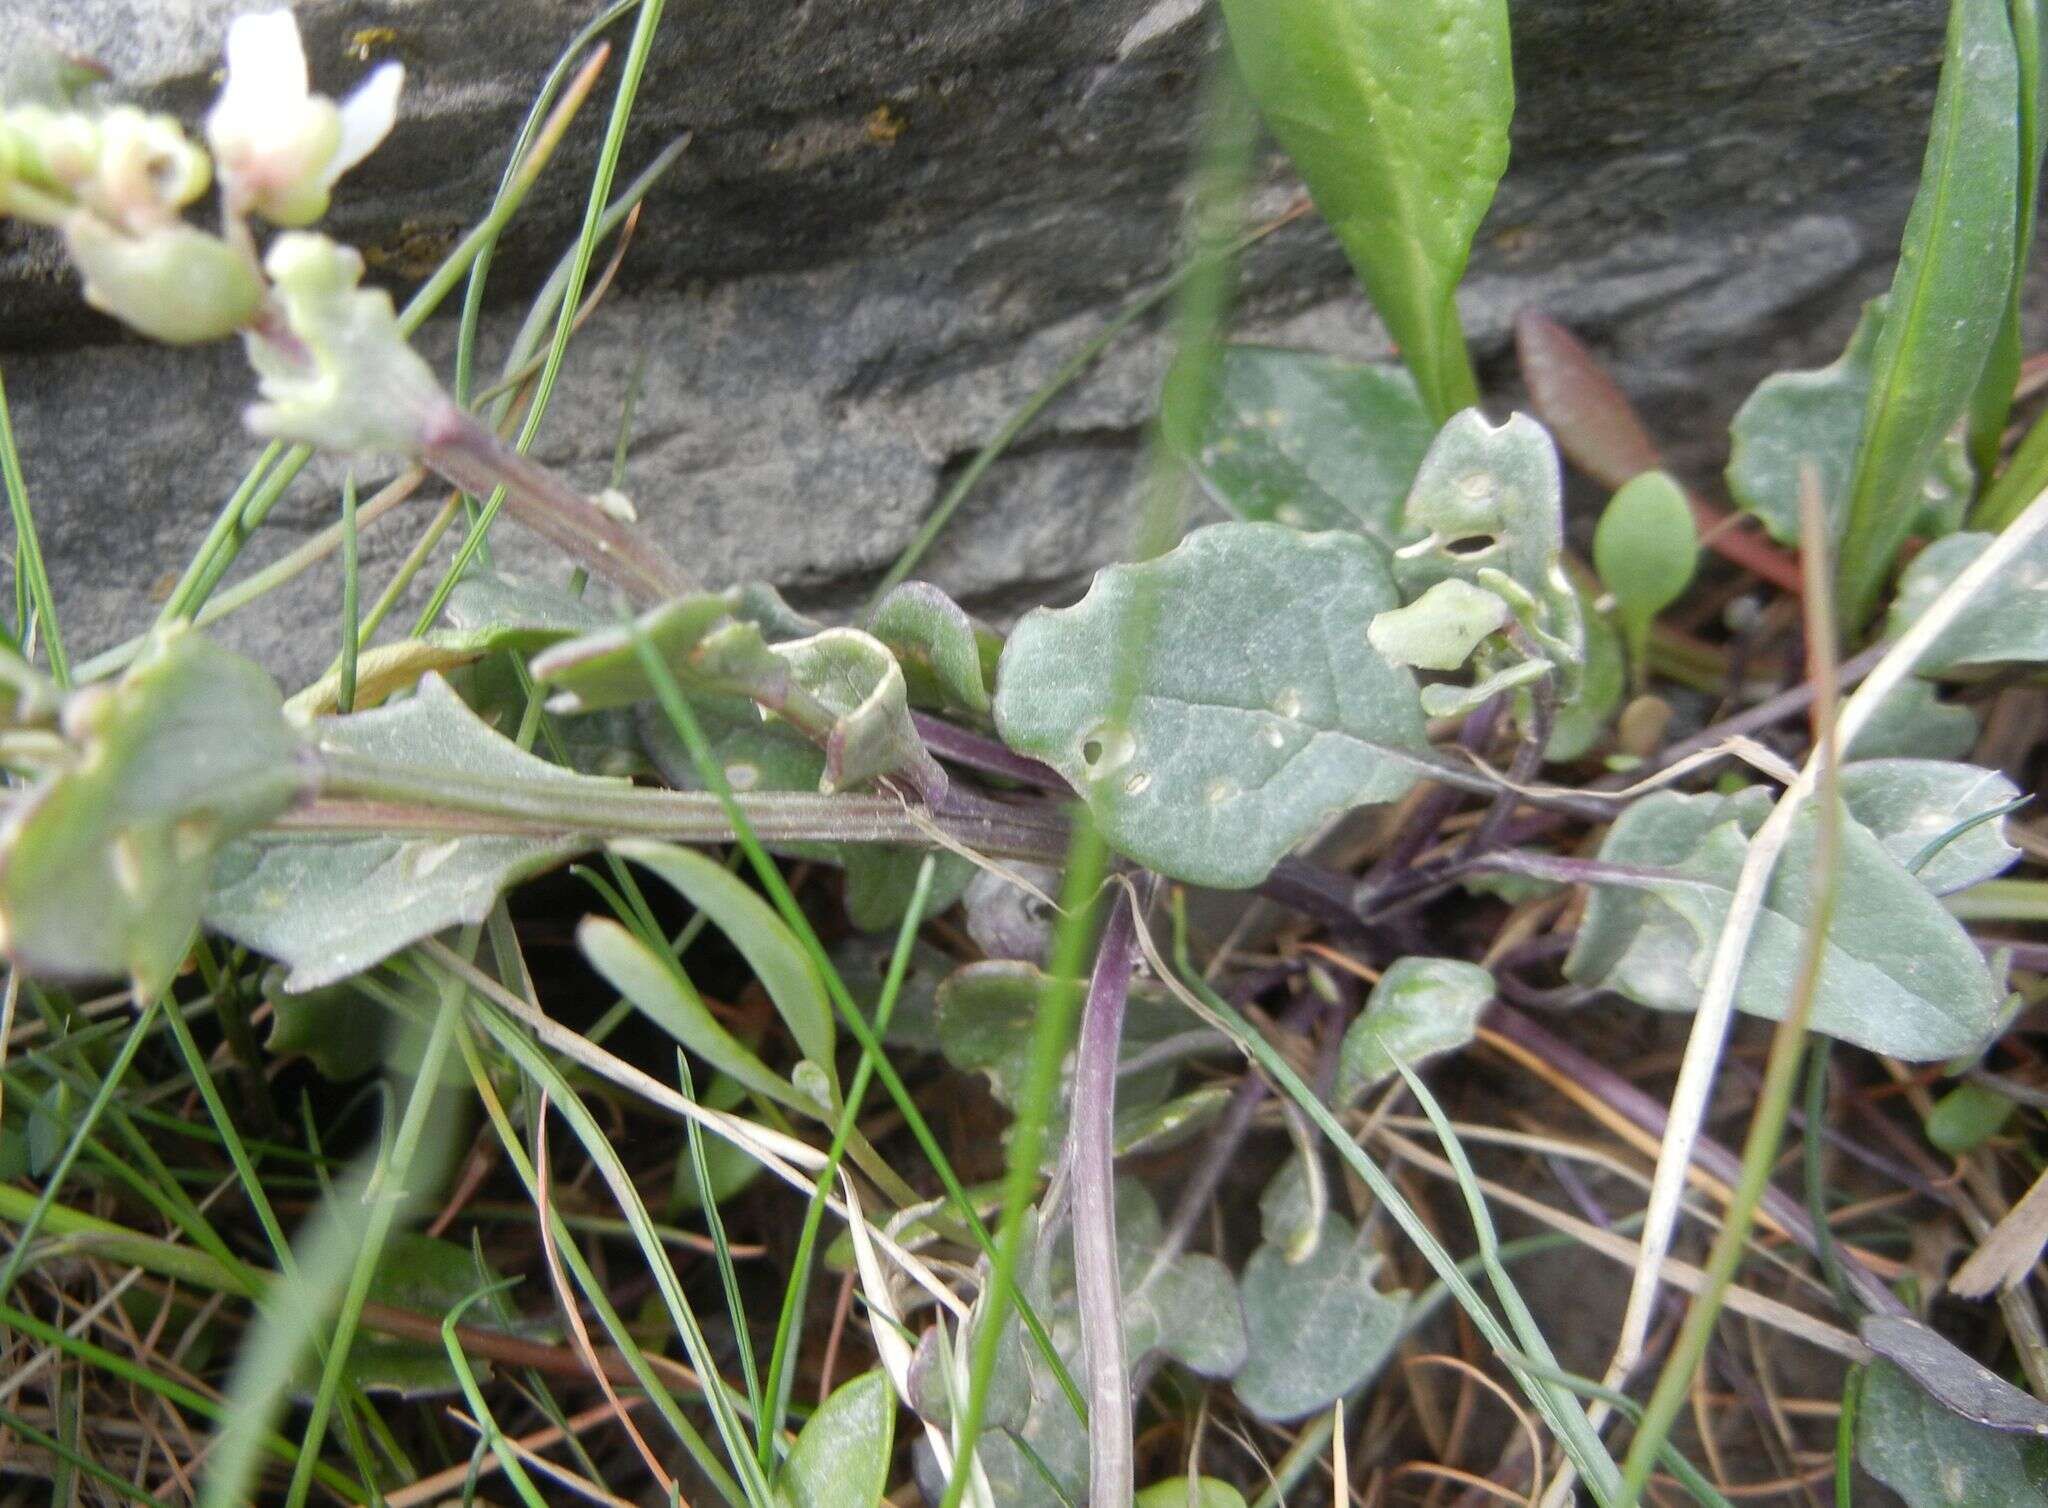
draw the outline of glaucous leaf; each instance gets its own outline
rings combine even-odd
[[[1859,1336],[1879,1356],[1896,1367],[1933,1401],[1954,1415],[1999,1431],[2048,1438],[2048,1404],[1996,1373],[1911,1315],[1870,1313],[1859,1324]]]
[[[442,616],[446,626],[431,636],[437,644],[486,652],[501,649],[528,656],[565,639],[614,627],[615,619],[590,602],[556,586],[489,571],[471,571],[450,592]]]
[[[1229,888],[1250,887],[1327,817],[1364,803],[1397,800],[1431,766],[1414,679],[1378,656],[1366,638],[1370,622],[1398,601],[1380,546],[1360,536],[1335,532],[1307,536],[1274,524],[1226,523],[1192,532],[1174,551],[1150,561],[1101,570],[1085,599],[1067,610],[1033,612],[1016,627],[1001,658],[995,704],[996,725],[1011,748],[1046,761],[1073,783],[1118,851],[1178,879]],[[1150,628],[1140,648],[1131,639],[1140,620]]]
[[[1379,653],[1393,664],[1451,672],[1462,667],[1483,640],[1505,627],[1512,617],[1507,603],[1495,593],[1454,577],[1435,583],[1411,604],[1379,614],[1368,628],[1368,639]]]
[[[863,627],[893,655],[901,670],[912,702],[985,719],[990,711],[989,685],[1001,649],[1001,640],[934,585],[915,581],[900,584],[877,604]]]
[[[1811,1022],[1813,1030],[1915,1062],[1947,1058],[1979,1048],[1995,1023],[2000,996],[1976,944],[1939,902],[1858,821],[1844,818],[1837,866],[1839,892],[1827,938]],[[1656,794],[1635,803],[1613,824],[1599,854],[1604,861],[1656,872],[1639,886],[1596,885],[1564,972],[1576,983],[1615,990],[1640,1004],[1680,1012],[1694,1009],[1750,838],[1769,807],[1769,797],[1754,788],[1735,797]],[[1803,936],[1815,902],[1817,818],[1810,802],[1795,821],[1753,932],[1736,993],[1736,1008],[1770,1020],[1782,1015],[1796,976]]]
[[[1348,1027],[1341,1042],[1334,1103],[1346,1106],[1396,1073],[1396,1060],[1412,1067],[1429,1057],[1465,1046],[1476,1034],[1479,1018],[1496,993],[1490,971],[1460,960],[1411,956],[1393,962],[1376,983],[1359,1017]]]
[[[776,1486],[777,1508],[873,1508],[885,1493],[893,1449],[896,1400],[886,1374],[875,1369],[838,1387],[806,1422],[781,1469]]]
[[[784,661],[794,682],[825,708],[832,718],[828,726],[810,726],[793,704],[772,707],[822,743],[826,756],[819,791],[829,794],[867,784],[884,776],[902,775],[932,802],[946,790],[947,779],[911,723],[906,680],[897,660],[874,637],[853,629],[833,628],[807,639],[774,646],[774,653]]]
[[[1393,365],[1349,363],[1317,353],[1253,346],[1229,346],[1222,354],[1208,415],[1162,415],[1165,433],[1200,437],[1183,457],[1208,494],[1237,518],[1310,530],[1346,529],[1364,532],[1391,548],[1408,540],[1400,511],[1435,428],[1409,375]],[[1169,404],[1202,392],[1200,385],[1172,385],[1166,390]]]
[[[614,840],[609,851],[656,874],[706,916],[740,952],[808,1060],[829,1072],[833,1065],[834,1025],[824,986],[809,955],[769,903],[731,871],[701,852],[653,840]]]
[[[1475,407],[1454,415],[1434,437],[1404,508],[1404,524],[1421,539],[1397,553],[1396,566],[1404,587],[1412,589],[1447,578],[1460,579],[1500,595],[1561,674],[1561,691],[1571,695],[1584,652],[1578,597],[1563,569],[1563,497],[1560,464],[1552,439],[1538,422],[1519,412],[1497,426]]]
[[[1965,705],[1942,702],[1931,684],[1921,679],[1906,679],[1886,696],[1845,755],[1845,762],[1894,757],[1952,760],[1966,756],[1976,743],[1979,731],[1975,713]]]
[[[294,991],[319,987],[361,971],[411,943],[458,924],[480,923],[502,890],[596,845],[583,837],[359,838],[294,833],[236,844],[224,857],[205,911],[208,925],[291,967],[285,986]],[[622,782],[574,773],[532,755],[485,724],[438,675],[428,674],[412,697],[390,706],[344,717],[320,719],[309,731],[315,754],[363,755],[390,764],[579,793],[616,793]]]
[[[636,619],[632,631],[620,626],[597,630],[547,648],[535,657],[530,668],[536,681],[554,692],[549,709],[565,714],[628,705],[655,695],[635,645],[635,634],[647,641],[687,692],[735,689],[728,686],[703,684],[708,678],[698,665],[707,656],[706,638],[733,617],[739,602],[738,591],[687,595],[647,610]],[[749,642],[761,643],[759,629],[753,627]]]
[[[553,869],[596,845],[584,837],[343,838],[292,834],[240,841],[224,851],[204,906],[206,926],[288,966],[285,989],[295,992],[318,989],[364,971],[411,944],[454,927],[482,923],[499,895],[522,881]]]
[[[1544,757],[1551,762],[1566,762],[1580,758],[1596,746],[1613,721],[1627,690],[1625,660],[1620,636],[1606,616],[1594,610],[1584,593],[1580,592],[1580,612],[1585,631],[1585,661],[1576,694],[1561,700]]]
[[[1725,478],[1731,497],[1781,543],[1797,546],[1801,541],[1800,500],[1802,466],[1813,466],[1832,544],[1840,543],[1887,302],[1881,297],[1866,304],[1846,349],[1833,363],[1818,369],[1775,373],[1762,381],[1737,411],[1730,426],[1731,448]],[[1931,455],[1907,501],[1917,515],[1930,515],[1945,528],[1954,528],[1970,496],[1975,477],[1961,439],[1949,433]]]
[[[2000,873],[2019,859],[2019,850],[2007,841],[2001,821],[1985,815],[2008,807],[2021,793],[2003,774],[1971,765],[1936,760],[1874,759],[1847,763],[1839,774],[1839,793],[1850,815],[1874,834],[1887,851],[1936,896],[1954,893]]]
[[[2004,663],[2048,661],[2048,536],[2038,536],[2010,565],[1993,578],[1936,639],[1915,668],[1923,675],[1976,670]],[[1922,615],[1938,595],[1992,543],[1993,535],[1973,532],[1950,535],[1931,544],[1905,570],[1887,622],[1887,635],[1895,638]]]
[[[306,782],[304,743],[285,718],[280,690],[260,666],[179,626],[153,636],[118,682],[77,691],[65,700],[61,727],[76,756],[17,799],[0,830],[0,932],[9,960],[28,971],[78,979],[129,975],[143,993],[157,993],[171,981],[198,924],[217,857],[226,844],[283,811]]]
[[[1238,1284],[1250,1349],[1232,1384],[1241,1405],[1268,1422],[1289,1422],[1324,1408],[1366,1381],[1382,1366],[1399,1338],[1408,1295],[1383,1292],[1376,1284],[1384,1260],[1343,1216],[1331,1214],[1310,1256],[1291,1265],[1282,1247],[1263,1243],[1248,1260]]]
[[[1856,632],[1875,610],[1896,552],[1922,511],[1922,481],[1948,435],[1966,411],[2004,320],[2013,277],[2022,143],[2017,52],[2006,0],[1955,0],[1920,185],[1909,214],[1882,332],[1872,359],[1872,379],[1848,499],[1837,565],[1839,614],[1846,631]]]
[[[1689,500],[1680,485],[1665,471],[1650,471],[1632,479],[1614,494],[1600,518],[1593,541],[1593,564],[1603,584],[1615,599],[1615,610],[1633,664],[1642,665],[1651,628],[1657,615],[1683,595],[1697,569],[1699,542]]]
[[[1423,8],[1405,0],[1224,0],[1223,12],[1240,70],[1268,126],[1289,154],[1374,301],[1435,419],[1442,421],[1478,398],[1453,299],[1474,238],[1506,165],[1513,98],[1507,7],[1503,0],[1442,0]]]
[[[1866,1376],[1856,1423],[1858,1463],[1873,1477],[1899,1495],[1910,1508],[2004,1508],[2048,1502],[2048,1440],[1995,1430],[1959,1416],[1934,1400],[1892,1363],[1880,1360]]]

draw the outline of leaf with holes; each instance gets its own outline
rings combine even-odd
[[[1381,547],[1358,535],[1303,535],[1274,524],[1227,523],[1195,531],[1165,557],[1101,571],[1086,598],[1070,609],[1031,613],[1012,632],[999,669],[994,715],[1010,747],[1048,762],[1075,785],[1116,849],[1175,878],[1222,887],[1249,887],[1327,818],[1360,804],[1396,800],[1432,767],[1414,679],[1379,656],[1366,637],[1373,618],[1398,602]]]
[[[128,975],[146,995],[167,987],[198,924],[218,855],[235,838],[282,812],[305,784],[304,743],[285,717],[279,689],[261,667],[179,626],[153,636],[117,684],[92,686],[67,697],[62,716],[68,761],[15,801],[0,832],[0,933],[10,962],[32,973],[86,979]]]
[[[1437,421],[1478,400],[1454,298],[1473,240],[1506,165],[1513,96],[1506,0],[1438,0],[1424,7],[1407,0],[1224,0],[1223,13],[1238,66],[1268,126],[1289,154],[1366,287]]]
[[[1725,478],[1731,497],[1780,542],[1797,547],[1801,540],[1800,503],[1802,466],[1813,466],[1832,544],[1839,543],[1885,310],[1884,298],[1867,303],[1848,345],[1834,363],[1818,369],[1777,373],[1763,380],[1738,409],[1730,425],[1731,448]],[[1954,527],[1971,494],[1975,478],[1960,437],[1950,434],[1923,470],[1918,489],[1918,506],[1945,530]]]
[[[1857,1460],[1866,1472],[1899,1495],[1910,1508],[2015,1508],[2022,1504],[2048,1503],[2048,1440],[1995,1430],[1951,1412],[1921,1389],[1896,1366],[1881,1360],[1867,1373],[1856,1420]]]
[[[876,1369],[839,1386],[805,1423],[780,1472],[776,1485],[777,1508],[871,1508],[884,1497],[893,1449],[896,1399],[886,1374]]]
[[[1341,1043],[1334,1104],[1347,1105],[1396,1073],[1396,1061],[1414,1066],[1426,1058],[1462,1047],[1473,1039],[1482,1013],[1495,996],[1492,974],[1477,965],[1447,958],[1403,957],[1390,966],[1374,986],[1363,1011],[1347,1029]]]
[[[1391,548],[1410,539],[1400,519],[1401,507],[1435,428],[1408,373],[1392,365],[1347,363],[1318,353],[1233,345],[1223,351],[1214,388],[1169,384],[1162,424],[1164,434],[1193,436],[1182,457],[1209,495],[1241,520],[1275,522],[1305,530],[1348,529],[1366,533]],[[1207,414],[1175,413],[1193,394],[1214,400]]]
[[[1383,1292],[1377,1284],[1385,1259],[1341,1215],[1329,1214],[1309,1256],[1291,1264],[1284,1248],[1269,1242],[1254,1250],[1237,1285],[1250,1344],[1244,1365],[1231,1382],[1240,1404],[1270,1423],[1297,1420],[1328,1406],[1368,1380],[1385,1362],[1399,1338],[1408,1298],[1404,1292]]]
[[[1845,815],[1837,867],[1838,892],[1811,1017],[1811,1029],[1913,1062],[1942,1059],[1977,1050],[1994,1027],[2001,997],[1981,954],[1965,930],[1868,829]],[[1564,972],[1577,983],[1615,990],[1640,1004],[1673,1011],[1693,1010],[1752,834],[1770,808],[1769,797],[1753,789],[1733,798],[1660,794],[1636,802],[1614,823],[1599,852],[1602,861],[1638,870],[1639,881],[1596,885]],[[1734,1004],[1749,1014],[1777,1020],[1789,999],[1817,889],[1817,816],[1810,802],[1795,820],[1746,952]]]
[[[1509,606],[1499,595],[1454,577],[1434,584],[1411,604],[1377,615],[1367,633],[1374,648],[1393,664],[1440,671],[1454,671],[1462,667],[1484,639],[1504,628],[1511,618]]]
[[[989,687],[1000,652],[1001,640],[939,589],[924,582],[905,582],[886,595],[870,614],[864,629],[890,651],[901,668],[912,703],[986,719],[990,709]]]
[[[1565,695],[1575,694],[1574,679],[1585,655],[1578,597],[1564,572],[1563,499],[1560,464],[1550,436],[1537,421],[1518,413],[1496,426],[1475,408],[1454,415],[1432,441],[1404,508],[1404,524],[1422,539],[1399,552],[1395,562],[1404,587],[1412,590],[1455,578],[1502,596],[1542,653],[1558,666]]]
[[[1984,670],[2001,664],[2048,662],[2048,536],[2037,535],[2015,560],[1990,581],[1935,640],[1915,668],[1923,675]],[[1886,624],[1888,637],[1897,637],[1925,612],[1937,596],[1990,546],[1993,535],[1973,532],[1951,535],[1928,546],[1904,572]]]
[[[1935,895],[1950,894],[1997,875],[2018,860],[2020,851],[2006,840],[2001,819],[1991,814],[2010,808],[2021,794],[2011,781],[1998,772],[1955,762],[1911,759],[1878,759],[1853,762],[1840,771],[1839,790],[1849,814],[1873,833],[1886,850]]]

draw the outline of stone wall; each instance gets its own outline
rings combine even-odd
[[[624,164],[626,176],[682,132],[691,144],[649,205],[613,295],[577,341],[538,451],[593,486],[609,471],[630,375],[645,363],[624,485],[649,526],[710,582],[762,575],[818,603],[847,599],[893,558],[961,464],[1104,319],[1174,263],[1212,16],[1140,0],[670,0]],[[1494,402],[1514,401],[1507,331],[1518,308],[1539,304],[1593,338],[1690,467],[1711,478],[1727,415],[1763,371],[1834,355],[1861,299],[1883,286],[1918,170],[1946,6],[1927,0],[1511,0],[1519,97],[1512,167],[1476,251],[1463,309]],[[71,646],[87,653],[139,628],[255,452],[236,420],[249,386],[238,352],[146,349],[84,312],[42,237],[0,227],[0,358]],[[597,0],[308,0],[298,7],[318,82],[340,94],[371,60],[397,56],[410,70],[403,120],[388,147],[342,186],[331,228],[358,243],[399,294],[486,204],[534,85]],[[1001,462],[930,558],[927,574],[992,612],[1070,589],[1081,570],[1115,554],[1166,343],[1139,326]],[[196,120],[209,95],[231,0],[0,0],[0,35],[32,23],[105,62],[136,95]],[[1325,231],[1304,220],[1247,259],[1242,332],[1365,356],[1386,346]],[[502,349],[529,293],[573,233],[602,118],[602,94],[503,248],[485,326],[487,350]],[[226,626],[225,636],[295,677],[329,658],[339,586],[330,568]],[[326,464],[284,503],[246,558],[268,561],[334,517],[336,468]],[[367,579],[379,583],[410,543],[406,509],[365,539]],[[538,569],[546,558],[506,528],[500,559]],[[1259,204],[1284,206],[1294,190],[1270,160]],[[445,326],[423,344],[446,354]]]

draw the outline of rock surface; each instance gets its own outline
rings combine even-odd
[[[692,143],[651,200],[614,292],[575,344],[537,450],[594,487],[610,472],[627,390],[644,362],[623,484],[648,526],[708,582],[764,576],[814,601],[848,600],[895,557],[961,464],[1123,302],[1174,265],[1212,18],[1181,0],[669,0],[620,181],[682,132]],[[1462,307],[1494,401],[1515,398],[1507,332],[1517,309],[1538,304],[1595,339],[1689,468],[1713,477],[1730,412],[1766,370],[1829,359],[1845,338],[1859,301],[1884,285],[1919,165],[1947,6],[1935,0],[1512,0],[1519,96],[1513,164],[1476,252]],[[85,314],[42,237],[0,227],[0,361],[71,649],[89,654],[140,628],[256,452],[235,417],[250,387],[238,352],[149,350]],[[402,58],[410,73],[403,120],[388,147],[342,186],[333,220],[401,295],[487,202],[534,86],[597,0],[309,0],[298,6],[318,82],[342,93],[371,59]],[[1116,554],[1168,342],[1145,325],[1127,333],[991,473],[921,572],[992,612],[1069,589],[1080,571]],[[230,0],[0,0],[0,35],[29,20],[107,64],[130,92],[194,120],[205,107]],[[1302,220],[1248,258],[1238,333],[1365,356],[1386,346],[1326,232]],[[502,351],[531,291],[572,236],[601,127],[603,91],[498,257],[482,347]],[[223,634],[296,680],[330,657],[340,588],[330,565],[224,625]],[[335,517],[336,467],[324,464],[289,494],[243,559],[273,560]],[[366,592],[380,587],[435,502],[424,497],[365,538]],[[1256,209],[1272,214],[1293,197],[1281,164],[1269,158]],[[559,568],[508,526],[498,556],[532,570]],[[445,361],[453,339],[444,325],[422,342]]]

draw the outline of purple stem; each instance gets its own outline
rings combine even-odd
[[[958,726],[925,712],[913,711],[911,715],[916,730],[932,753],[955,764],[1061,794],[1071,794],[1071,788],[1058,772],[1042,762],[1017,754],[997,740]]]
[[[1075,1063],[1068,1139],[1078,1313],[1086,1372],[1091,1468],[1090,1503],[1096,1508],[1129,1508],[1134,1488],[1134,1446],[1130,1377],[1123,1324],[1114,1194],[1113,1127],[1118,1056],[1133,963],[1134,927],[1129,894],[1119,887],[1100,945],[1081,1024]]]
[[[1503,1037],[1537,1056],[1602,1099],[1642,1130],[1662,1137],[1668,1120],[1666,1107],[1619,1075],[1550,1033],[1535,1021],[1508,1006],[1496,1003],[1486,1022]],[[1807,1213],[1796,1201],[1775,1187],[1765,1188],[1761,1208],[1809,1254],[1818,1254],[1819,1242]],[[1848,1284],[1875,1313],[1906,1314],[1908,1310],[1886,1285],[1838,1244],[1836,1249]],[[1732,1187],[1740,1179],[1740,1158],[1710,1138],[1701,1135],[1693,1155],[1698,1164]]]

